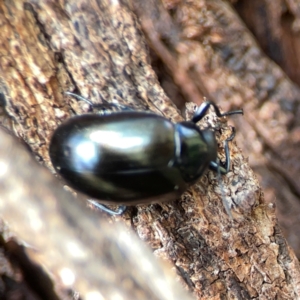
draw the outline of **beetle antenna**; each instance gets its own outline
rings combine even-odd
[[[198,107],[192,119],[193,124],[194,123],[196,123],[199,121],[203,118],[210,107],[211,106],[214,108],[215,112],[218,117],[222,117],[230,115],[241,114],[243,114],[243,110],[236,110],[223,113],[221,113],[217,105],[211,101],[205,101]]]

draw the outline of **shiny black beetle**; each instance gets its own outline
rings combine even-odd
[[[91,201],[93,205],[111,214],[122,214],[127,205],[164,201],[178,198],[187,188],[201,176],[208,167],[224,175],[229,171],[230,161],[228,142],[234,138],[234,130],[231,137],[225,141],[225,149],[226,161],[224,166],[220,165],[217,159],[217,145],[214,132],[210,130],[200,130],[196,123],[203,118],[210,106],[214,108],[218,117],[236,114],[243,114],[242,110],[233,111],[222,114],[213,102],[207,101],[199,107],[191,121],[174,124],[164,117],[148,112],[136,111],[126,107],[120,106],[120,111],[101,114],[88,114],[72,117],[58,127],[52,137],[49,152],[52,163],[57,172],[65,179],[70,186],[103,203],[121,205],[117,211],[113,211],[96,201]],[[88,100],[70,92],[66,93],[92,105]],[[110,104],[115,108],[119,105]]]

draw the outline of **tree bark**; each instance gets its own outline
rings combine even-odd
[[[236,8],[257,39],[264,52],[275,62],[282,68],[287,75],[296,85],[289,82],[285,76],[283,82],[279,81],[272,87],[268,93],[271,100],[275,97],[280,98],[281,107],[279,107],[279,112],[286,120],[282,128],[280,124],[274,124],[273,127],[281,128],[281,134],[285,136],[281,144],[269,147],[267,141],[273,139],[273,133],[265,127],[267,138],[265,142],[266,146],[262,150],[265,162],[257,164],[255,161],[251,164],[253,168],[259,176],[262,187],[265,193],[265,198],[268,203],[276,199],[277,209],[277,215],[284,234],[290,244],[293,248],[298,258],[300,257],[300,239],[298,233],[300,206],[299,182],[295,179],[299,177],[299,90],[300,77],[299,74],[299,64],[300,58],[299,47],[300,1],[283,1],[277,0],[272,2],[266,1],[252,1],[250,6],[247,5],[247,1],[237,1]],[[249,153],[252,149],[244,149]]]
[[[97,104],[104,100],[153,111],[177,122],[183,119],[175,105],[166,95],[162,85],[170,96],[200,104],[206,96],[218,103],[225,112],[237,106],[244,109],[245,117],[235,117],[238,144],[249,156],[250,163],[263,169],[262,181],[270,178],[269,167],[280,172],[280,178],[288,179],[278,189],[298,192],[299,152],[294,151],[299,130],[297,97],[300,91],[288,79],[281,69],[265,57],[230,5],[223,1],[121,1],[0,1],[1,43],[0,73],[3,108],[2,124],[11,130],[28,145],[38,160],[53,171],[48,154],[49,138],[59,123],[73,115],[86,112],[86,104],[67,98],[64,91],[75,91]],[[62,211],[82,210],[82,216],[72,217],[54,210],[44,219],[48,226],[46,231],[28,235],[25,209],[12,193],[13,188],[4,181],[18,175],[13,172],[7,178],[2,176],[3,186],[9,187],[0,199],[2,218],[8,221],[18,237],[36,248],[53,250],[52,256],[45,250],[43,262],[55,276],[57,285],[62,285],[56,260],[59,254],[53,255],[58,244],[55,234],[43,245],[43,237],[53,226],[61,232],[60,241],[71,236],[94,251],[89,264],[99,267],[98,279],[87,290],[81,270],[75,263],[76,288],[84,296],[96,287],[108,300],[113,294],[113,287],[126,298],[138,298],[139,290],[146,293],[145,299],[185,299],[189,297],[179,290],[175,293],[172,284],[168,285],[168,274],[159,285],[154,285],[158,271],[147,278],[143,256],[138,256],[134,264],[135,247],[128,247],[129,257],[112,264],[104,250],[108,239],[118,242],[118,232],[110,235],[105,223],[122,223],[136,232],[138,236],[150,246],[156,255],[170,263],[176,271],[181,283],[197,298],[219,299],[224,298],[247,299],[298,299],[300,292],[300,269],[295,255],[284,239],[276,219],[274,199],[267,203],[256,177],[234,141],[230,146],[232,164],[230,173],[222,177],[222,189],[216,173],[209,171],[177,201],[132,207],[123,217],[113,218],[98,214],[101,224],[96,241],[82,237],[96,231],[85,225],[90,217],[95,225],[98,219],[80,206],[80,201],[69,202],[62,191],[62,205],[58,200],[60,196],[48,189],[44,201],[51,206],[67,205]],[[199,127],[216,126],[220,158],[224,159],[223,141],[230,135],[231,128],[210,112]],[[105,261],[118,276],[111,277],[111,288],[106,291],[98,282],[109,282],[107,275],[108,269],[99,269]],[[19,186],[22,191],[37,191],[42,184],[34,185],[30,181]],[[132,282],[139,282],[140,286],[132,285],[131,294],[125,293],[127,270]],[[2,243],[6,253],[14,253],[6,237]],[[40,206],[38,201],[33,201],[32,211],[39,215]],[[231,207],[232,218],[226,213],[222,199]],[[8,212],[4,208],[4,199],[9,199],[12,210]],[[155,260],[147,257],[154,269],[159,270]],[[187,115],[191,116],[194,106],[188,104]],[[75,219],[79,224],[72,232],[71,225]],[[27,179],[28,174],[20,172],[19,177]],[[148,44],[154,66],[150,65]],[[112,253],[125,246],[117,244]],[[181,109],[184,103],[174,101]],[[21,260],[15,254],[15,261]],[[58,213],[60,222],[55,220]],[[46,179],[44,183],[52,187]],[[289,160],[292,154],[295,160]]]

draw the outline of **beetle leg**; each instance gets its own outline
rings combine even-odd
[[[230,152],[228,142],[233,140],[235,136],[235,129],[236,128],[232,127],[232,132],[231,136],[224,141],[225,159],[225,163],[226,164],[222,165],[217,161],[218,162],[210,162],[210,169],[214,171],[219,172],[223,175],[227,174],[229,172],[230,168]]]
[[[79,100],[84,101],[90,105],[93,109],[96,108],[103,111],[104,115],[106,110],[110,110],[116,109],[122,111],[129,111],[134,110],[134,109],[128,106],[118,104],[114,103],[110,103],[104,100],[102,101],[105,103],[98,104],[94,104],[89,100],[86,98],[71,92],[65,92],[65,94],[69,95]]]
[[[216,105],[216,104],[211,101],[205,101],[198,107],[191,121],[194,123],[196,123],[202,119],[205,115],[210,106],[214,106],[213,107],[218,117],[222,117],[230,115],[239,114],[243,114],[243,110],[238,110],[230,111],[225,113],[221,113],[219,109]]]
[[[226,213],[227,213],[231,220],[233,219],[230,206],[226,200],[225,192],[224,190],[224,186],[222,182],[220,166],[220,162],[218,158],[217,160],[218,168],[217,167],[218,173],[218,179],[221,192],[223,205],[225,209]]]
[[[64,93],[73,97],[77,99],[78,100],[79,100],[83,101],[87,103],[91,106],[93,106],[93,103],[89,100],[88,99],[83,97],[83,96],[78,95],[74,93],[70,92],[66,91],[68,92],[64,92]]]
[[[101,210],[108,213],[108,214],[113,215],[122,215],[125,211],[128,208],[125,206],[120,206],[116,209],[118,210],[112,210],[106,206],[102,204],[101,205],[98,201],[92,200],[88,200],[88,201],[91,205],[97,209]]]
[[[110,103],[106,101],[104,102],[106,103],[97,104],[93,104],[93,109],[96,108],[94,109],[102,110],[104,114],[109,113],[116,110],[119,111],[133,111],[134,109],[128,106],[118,104],[114,103]]]

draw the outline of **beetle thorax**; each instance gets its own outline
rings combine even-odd
[[[176,141],[176,148],[177,164],[181,172],[183,177],[186,182],[192,182],[199,178],[208,167],[211,161],[215,161],[217,156],[217,146],[214,133],[209,130],[200,130],[194,123],[190,122],[183,122],[176,125],[176,132],[177,136]]]

